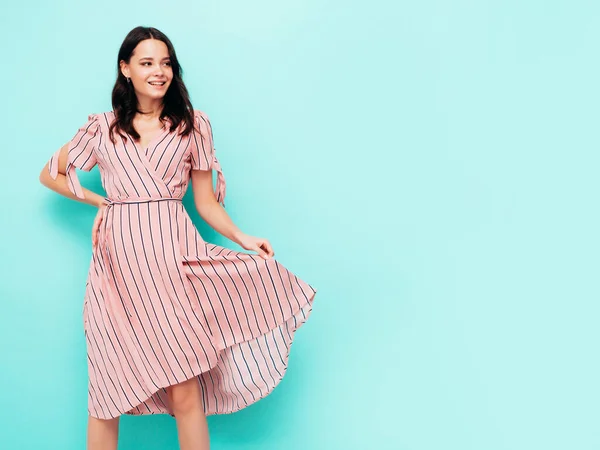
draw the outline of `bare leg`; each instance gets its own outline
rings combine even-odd
[[[87,450],[117,450],[119,422],[119,417],[105,420],[88,416]]]
[[[175,416],[178,434],[180,450],[209,450],[209,436],[207,420],[203,408],[201,396],[201,392],[198,379],[195,377],[181,383],[166,388],[169,400]]]

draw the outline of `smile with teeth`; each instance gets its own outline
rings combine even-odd
[[[150,85],[155,86],[162,86],[167,82],[149,82]]]

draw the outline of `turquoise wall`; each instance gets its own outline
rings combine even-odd
[[[210,114],[216,147],[228,184],[227,211],[243,231],[270,239],[280,261],[319,290],[311,320],[297,332],[286,377],[270,396],[237,414],[208,417],[214,450],[372,450],[583,450],[600,448],[598,418],[600,364],[596,359],[600,305],[599,263],[598,154],[600,4],[584,0],[474,1],[287,1],[109,2],[22,2],[3,7],[1,16],[3,108],[1,257],[2,281],[0,448],[81,450],[85,445],[87,392],[85,344],[81,318],[84,285],[91,253],[90,232],[96,209],[54,194],[39,184],[38,173],[54,151],[70,139],[89,114],[109,110],[118,47],[128,31],[137,25],[156,26],[173,39],[195,107]],[[175,422],[168,416],[122,417],[120,449],[177,449]],[[240,249],[202,224],[188,193],[185,203],[205,240]],[[98,170],[79,172],[83,185],[101,192]]]

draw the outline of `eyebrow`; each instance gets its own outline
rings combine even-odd
[[[142,57],[144,58],[140,58],[140,62],[141,60],[150,59],[148,60],[152,60],[155,58],[149,57]],[[166,58],[162,58],[162,60],[169,59],[171,58],[169,57],[164,57]]]

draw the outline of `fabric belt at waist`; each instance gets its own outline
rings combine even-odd
[[[155,198],[147,197],[129,197],[125,199],[111,199],[107,197],[104,197],[104,203],[110,206],[116,204],[125,204],[146,203],[151,202],[166,201],[168,200],[173,201],[177,201],[181,202],[182,200],[181,198],[171,197],[159,197]]]

